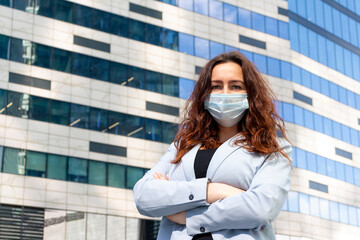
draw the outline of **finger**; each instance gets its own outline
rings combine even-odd
[[[167,173],[165,176],[165,180],[169,180],[169,175]]]

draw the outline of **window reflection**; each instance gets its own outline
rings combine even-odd
[[[87,169],[88,161],[84,160],[86,159],[82,159],[71,157],[69,157],[68,162],[68,180],[71,181],[83,183],[87,183],[88,181]]]
[[[44,153],[29,151],[28,151],[26,155],[26,170],[25,174],[29,176],[44,177],[45,177],[46,169],[46,154]]]

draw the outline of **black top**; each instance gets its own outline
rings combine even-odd
[[[202,178],[206,177],[207,170],[210,162],[216,150],[217,149],[206,149],[204,150],[198,150],[198,151],[195,158],[194,165],[194,169],[196,178]],[[203,234],[198,234],[193,237],[193,240],[213,240],[211,233],[207,233]]]

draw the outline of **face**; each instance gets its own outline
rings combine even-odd
[[[241,66],[233,62],[222,63],[217,65],[213,68],[211,80],[211,93],[222,94],[246,93],[244,82],[243,74]]]

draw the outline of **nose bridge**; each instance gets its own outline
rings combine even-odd
[[[223,88],[223,92],[221,93],[225,94],[227,94],[231,91],[230,90],[228,82],[225,82]]]

